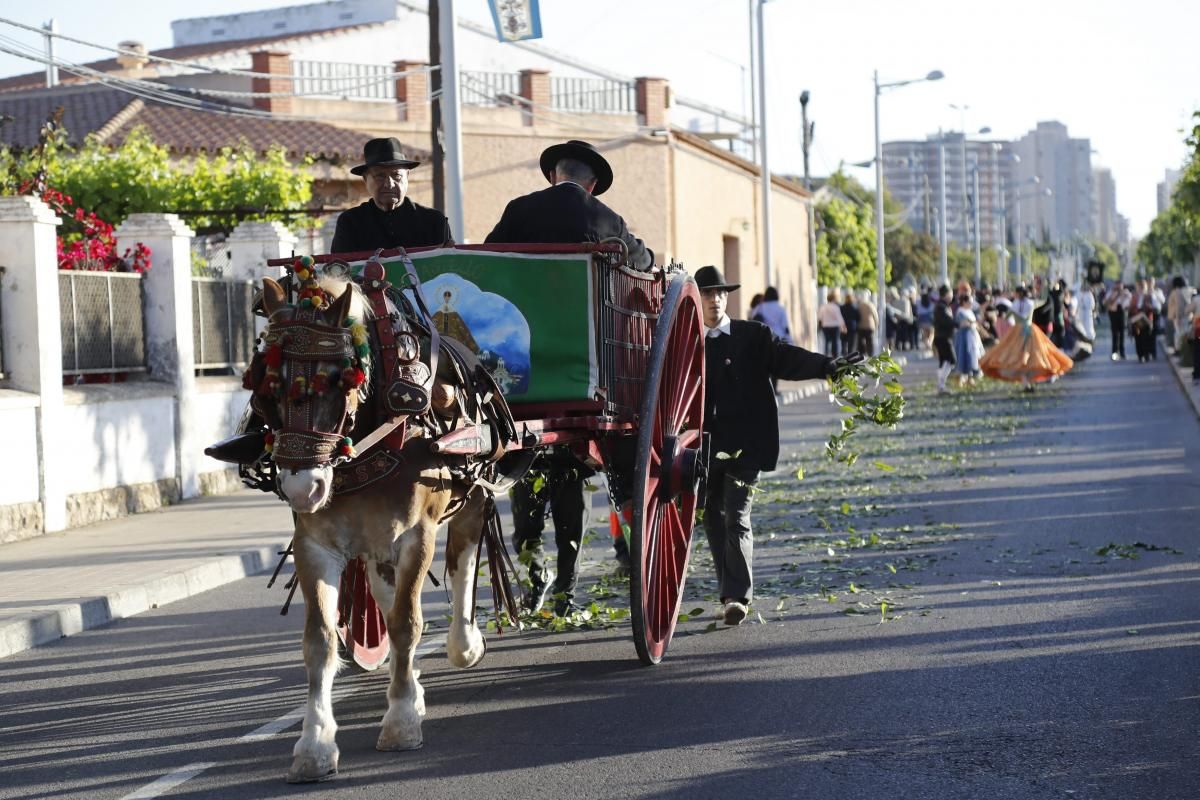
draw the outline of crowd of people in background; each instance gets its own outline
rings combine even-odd
[[[946,391],[947,381],[953,373],[961,386],[974,383],[986,372],[1026,383],[1056,379],[1071,363],[1090,357],[1097,334],[1097,321],[1104,316],[1110,328],[1113,360],[1125,360],[1129,341],[1140,363],[1157,360],[1161,345],[1170,353],[1196,348],[1200,325],[1200,295],[1180,276],[1167,281],[1142,278],[1127,285],[1120,280],[1068,286],[1064,280],[1039,276],[1004,291],[962,280],[955,287],[920,285],[887,289],[884,325],[886,346],[893,351],[919,351],[939,361],[939,391]],[[870,355],[878,322],[875,299],[869,290],[829,289],[817,313],[825,355],[836,356],[854,349]],[[1044,370],[1009,370],[1002,365],[989,371],[984,357],[1016,327],[1023,331],[1024,340],[1013,348],[1012,358],[1028,364],[1032,347]],[[1046,349],[1029,342],[1028,328],[1036,328],[1047,341]],[[1193,379],[1200,382],[1200,366],[1194,368]],[[1052,346],[1057,353],[1041,352]]]

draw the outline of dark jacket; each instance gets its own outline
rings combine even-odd
[[[841,309],[844,323],[846,327],[846,334],[853,334],[858,328],[861,316],[856,303],[853,299],[849,299],[841,305]]]
[[[599,241],[611,237],[620,237],[628,246],[630,264],[641,270],[648,270],[653,263],[653,254],[642,241],[631,234],[622,218],[579,185],[571,183],[561,183],[543,190],[514,199],[506,207],[499,222],[485,240],[486,243],[553,243],[574,244]]]
[[[737,463],[741,466],[762,471],[776,469],[779,451],[778,405],[771,379],[795,380],[824,378],[833,359],[786,343],[775,337],[765,325],[752,321],[732,320],[730,334],[707,338],[705,342],[705,428],[712,436],[712,454],[741,452]]]
[[[957,326],[955,321],[953,312],[948,304],[939,300],[933,312],[933,326],[935,338],[944,339],[953,339]]]
[[[346,253],[376,250],[380,248],[438,246],[453,241],[447,218],[437,210],[419,205],[406,197],[399,207],[390,212],[382,210],[371,200],[341,213],[337,220],[335,232],[330,249],[331,253]]]

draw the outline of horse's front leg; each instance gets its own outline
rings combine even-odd
[[[398,556],[395,566],[395,588],[394,601],[386,616],[387,627],[391,646],[391,678],[388,691],[388,709],[383,718],[376,749],[384,751],[411,750],[422,746],[421,719],[425,712],[423,692],[413,668],[415,651],[419,642],[423,625],[423,617],[420,600],[424,577],[433,559],[437,528],[436,517],[421,519],[418,524],[401,536],[398,543]]]
[[[305,628],[303,636],[304,657],[308,681],[307,703],[301,736],[293,749],[294,761],[287,775],[288,783],[308,782],[326,779],[337,772],[339,753],[335,739],[337,728],[332,709],[332,685],[338,667],[337,640],[338,589],[341,575],[346,563],[344,558],[312,540],[298,535],[294,550],[296,573],[305,602]]]
[[[469,668],[480,662],[486,651],[486,642],[477,625],[474,601],[476,578],[478,545],[485,519],[486,492],[476,485],[470,492],[465,506],[449,522],[446,556],[452,599],[452,615],[447,638],[447,655],[451,664],[460,668]]]

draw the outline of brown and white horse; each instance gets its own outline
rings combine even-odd
[[[307,707],[288,782],[320,781],[337,773],[339,754],[331,696],[332,684],[339,665],[337,632],[339,579],[349,561],[361,556],[366,562],[372,596],[384,612],[391,649],[388,703],[377,742],[378,750],[410,750],[422,746],[423,690],[412,662],[422,631],[421,588],[435,551],[438,524],[450,516],[446,560],[452,596],[452,618],[446,644],[449,660],[455,667],[470,667],[482,660],[486,647],[476,622],[473,595],[478,544],[489,502],[485,489],[455,481],[444,460],[431,452],[428,438],[409,438],[397,454],[401,463],[393,474],[350,495],[334,497],[334,464],[351,453],[345,439],[360,409],[371,402],[361,384],[370,366],[361,354],[362,329],[350,330],[347,319],[364,320],[369,310],[359,289],[349,282],[324,280],[321,286],[334,301],[307,307],[289,304],[280,284],[265,278],[263,301],[268,316],[266,373],[256,388],[256,401],[273,430],[273,453],[279,472],[279,488],[295,513],[294,556],[296,573],[305,602],[303,649],[308,681]]]

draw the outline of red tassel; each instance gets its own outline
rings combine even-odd
[[[274,368],[281,367],[283,359],[282,348],[278,345],[271,345],[266,351],[264,355],[266,366]]]

